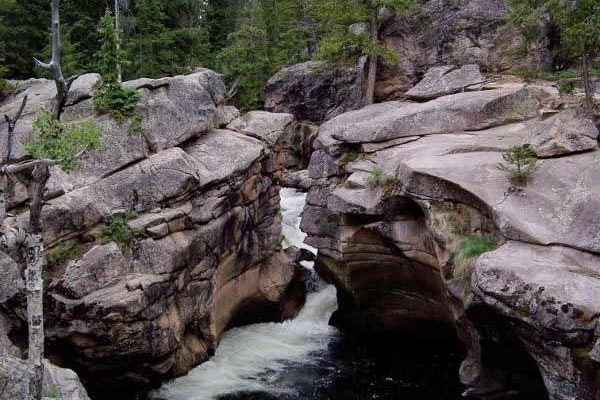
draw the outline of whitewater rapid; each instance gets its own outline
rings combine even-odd
[[[223,335],[215,354],[211,359],[194,369],[187,375],[167,383],[150,395],[151,400],[213,400],[221,396],[245,392],[265,392],[276,396],[294,389],[275,384],[290,365],[310,365],[318,363],[337,333],[336,329],[329,326],[328,321],[337,307],[336,292],[334,287],[321,281],[317,278],[316,290],[308,294],[306,304],[295,319],[281,323],[268,323],[256,324],[230,330]],[[301,215],[307,195],[285,187],[281,192],[281,202],[283,222],[284,248],[293,245],[316,251],[303,243],[305,235],[299,228]],[[311,263],[305,263],[305,267],[312,268]]]

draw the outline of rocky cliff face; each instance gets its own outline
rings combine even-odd
[[[338,288],[340,307],[332,322],[350,331],[418,332],[434,339],[447,331],[430,326],[455,328],[468,353],[459,373],[468,393],[480,397],[530,390],[548,394],[551,400],[600,399],[598,348],[600,344],[598,325],[600,256],[597,224],[600,219],[597,129],[583,115],[556,109],[561,103],[554,88],[513,84],[441,97],[424,103],[388,102],[340,115],[321,126],[309,168],[312,183],[301,227],[308,233],[307,243],[318,248],[318,267]],[[526,186],[514,186],[506,172],[497,168],[503,150],[528,142],[534,150],[551,149],[552,157],[543,161]],[[469,257],[463,256],[468,240],[485,240],[488,247]],[[540,125],[552,127],[540,131]]]
[[[281,223],[278,182],[281,164],[302,163],[290,139],[305,131],[295,125],[292,116],[269,114],[239,118],[227,129],[222,129],[240,114],[222,105],[225,89],[220,77],[212,71],[202,70],[192,75],[154,80],[143,79],[125,84],[141,92],[139,110],[143,117],[143,136],[128,135],[127,123],[118,124],[103,115],[95,115],[90,97],[97,75],[85,75],[77,80],[64,117],[93,116],[103,128],[103,149],[82,159],[80,168],[73,175],[54,170],[42,216],[44,241],[47,247],[46,312],[47,355],[56,363],[76,369],[92,393],[135,391],[167,378],[181,375],[213,354],[223,330],[232,325],[250,322],[280,320],[294,316],[304,301],[303,269],[295,263],[296,255],[281,250]],[[21,266],[19,256],[2,254],[2,274],[8,274],[1,287],[0,302],[6,333],[17,345],[26,327]],[[24,90],[11,102],[1,107],[2,113],[10,113],[25,93],[31,98],[17,136],[24,141],[35,114],[52,99],[52,82],[36,80],[24,83]],[[6,221],[12,226],[26,223],[27,213],[19,207],[27,200],[26,180],[14,183],[10,202],[14,216]],[[285,148],[289,150],[288,158],[278,154]],[[14,157],[24,156],[20,148]]]
[[[432,0],[424,3],[420,11],[416,16],[390,15],[382,30],[381,37],[384,42],[398,53],[398,61],[386,66],[382,64],[383,70],[380,75],[377,93],[380,99],[387,100],[398,98],[417,81],[429,68],[442,65],[458,65],[477,64],[486,72],[500,72],[514,69],[538,67],[545,61],[546,51],[542,45],[534,44],[528,56],[522,49],[523,43],[518,29],[508,24],[508,2],[504,0]]]
[[[438,70],[438,77],[449,72],[455,75],[454,66],[476,64],[485,72],[497,72],[540,67],[547,61],[548,52],[543,44],[534,43],[529,46],[529,53],[525,52],[519,30],[508,23],[508,2],[504,0],[431,0],[423,3],[419,12],[410,15],[385,11],[380,16],[383,22],[380,32],[380,40],[397,54],[396,61],[379,64],[375,96],[378,101],[387,101],[405,98],[427,98],[426,93],[407,93],[431,67],[439,67],[446,70]],[[270,111],[291,113],[299,119],[321,123],[347,111],[358,109],[365,104],[364,97],[365,65],[362,59],[355,68],[336,68],[312,61],[284,68],[271,78],[267,84],[265,108]],[[460,70],[464,79],[480,74],[472,69]]]

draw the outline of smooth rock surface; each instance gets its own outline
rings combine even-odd
[[[443,96],[462,92],[466,89],[477,89],[476,85],[481,84],[483,79],[478,66],[474,64],[469,64],[459,68],[455,68],[451,66],[433,67],[428,71],[420,82],[406,93],[406,97],[413,100],[422,101],[431,100]]]
[[[43,393],[44,399],[77,400],[89,400],[87,393],[79,380],[76,373],[71,370],[57,367],[45,360],[44,365],[44,372]],[[29,398],[29,375],[28,368],[25,362],[19,359],[10,357],[0,357],[0,400],[8,400],[25,399]]]
[[[565,155],[594,149],[598,147],[598,129],[591,118],[587,116],[584,110],[571,109],[563,111],[534,127],[528,138],[528,142],[538,157],[549,157]]]

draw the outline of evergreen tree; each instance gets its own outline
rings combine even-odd
[[[247,24],[229,36],[230,45],[223,49],[219,54],[217,58],[219,69],[224,75],[227,81],[232,82],[236,79],[239,83],[236,104],[243,110],[248,110],[262,107],[264,99],[264,87],[270,75],[271,67],[269,63],[269,44],[264,30]]]
[[[104,16],[102,17],[98,31],[100,38],[100,46],[99,50],[94,56],[97,66],[97,70],[101,75],[104,84],[118,83],[119,79],[118,74],[119,66],[125,63],[125,57],[124,52],[120,47],[120,39],[117,31],[115,28],[115,20],[110,9],[107,8]]]
[[[228,45],[228,36],[240,28],[239,22],[247,4],[245,0],[206,0],[206,13],[205,17],[210,54],[215,56],[224,48]]]
[[[26,79],[34,76],[34,68],[33,57],[40,56],[48,41],[49,31],[46,27],[50,18],[49,0],[30,0],[28,1],[16,1],[12,4],[4,3],[9,6],[0,11],[2,22],[0,26],[0,40],[3,44],[3,61],[7,76],[14,79]]]
[[[111,10],[107,8],[104,16],[101,21],[98,31],[100,42],[99,51],[94,55],[97,61],[98,71],[102,77],[102,85],[94,92],[93,99],[93,104],[97,111],[109,113],[113,119],[119,122],[136,115],[136,109],[140,96],[136,90],[125,88],[120,81],[120,67],[128,65],[126,61],[124,52],[120,45],[120,39]],[[136,129],[134,120],[134,129]],[[130,132],[132,127],[130,123]]]
[[[538,1],[520,0],[511,0],[511,20],[520,27],[527,41],[541,40],[544,34],[544,24],[550,22],[558,27],[562,51],[572,58],[580,60],[582,73],[582,80],[586,94],[586,108],[591,112],[593,108],[593,90],[590,77],[591,60],[600,53],[600,2],[596,0],[582,0],[572,1],[560,0]]]
[[[167,28],[171,30],[173,35],[174,46],[172,49],[180,66],[185,67],[179,72],[186,72],[198,66],[209,66],[210,62],[210,55],[209,34],[206,20],[207,6],[203,0],[174,0],[166,3],[165,12],[167,18],[166,22]]]
[[[135,27],[132,34],[129,39],[128,47],[129,53],[132,57],[132,64],[131,69],[127,70],[130,74],[136,77],[140,76],[155,77],[168,73],[172,70],[174,59],[170,57],[169,49],[173,46],[173,37],[167,29],[165,25],[166,19],[163,2],[159,0],[136,0],[134,7],[135,13]]]
[[[10,86],[6,80],[5,77],[8,71],[8,70],[4,65],[6,61],[4,57],[5,51],[4,43],[0,40],[0,99],[10,90]],[[0,0],[0,24],[3,24],[3,19],[2,14],[10,7],[14,5],[14,0]]]
[[[228,45],[219,52],[215,67],[223,73],[229,82],[236,80],[240,81],[237,99],[238,104],[242,109],[261,108],[264,102],[264,88],[268,78],[284,66],[302,61],[308,57],[308,48],[309,36],[306,26],[302,22],[302,0],[256,0],[246,7],[240,15],[238,22],[240,28],[228,37]]]

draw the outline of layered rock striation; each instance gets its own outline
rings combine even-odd
[[[600,398],[598,349],[599,345],[600,247],[597,224],[600,219],[597,131],[586,117],[569,109],[551,118],[546,115],[558,101],[555,89],[539,86],[511,85],[505,88],[448,95],[425,103],[393,102],[378,104],[338,116],[321,126],[308,172],[314,185],[309,192],[301,226],[308,234],[307,243],[318,249],[318,268],[337,286],[340,307],[332,322],[346,330],[373,333],[419,333],[418,337],[443,340],[448,329],[454,328],[468,353],[459,373],[469,395],[484,397],[522,392],[555,400]],[[527,142],[534,148],[533,138],[544,148],[560,149],[543,162],[525,185],[512,185],[509,173],[498,168],[504,150]],[[553,127],[539,139],[540,125]]]
[[[120,124],[94,111],[90,95],[97,75],[84,75],[74,83],[73,97],[65,112],[65,118],[94,117],[104,131],[102,149],[81,159],[80,168],[70,175],[54,170],[42,215],[43,235],[47,250],[45,315],[48,357],[56,363],[75,369],[94,396],[141,391],[163,380],[184,374],[192,367],[208,359],[217,346],[221,334],[230,326],[249,322],[278,321],[295,316],[305,298],[304,271],[296,261],[298,255],[281,250],[281,219],[279,201],[279,169],[300,162],[301,155],[277,156],[293,136],[305,131],[294,126],[290,115],[248,116],[223,130],[240,112],[223,105],[225,88],[217,73],[202,69],[192,75],[154,80],[144,79],[124,84],[141,92],[138,110],[143,118],[141,135],[131,136],[127,121]],[[26,329],[21,259],[15,254],[2,254],[3,272],[9,279],[1,283],[0,304],[8,335],[19,347]],[[35,114],[52,99],[52,82],[38,80],[25,83],[17,98],[0,108],[8,114],[26,93],[31,99],[17,133],[20,140],[25,140]],[[9,203],[14,216],[5,221],[10,225],[26,224],[27,180],[15,182]],[[275,125],[276,139],[266,134]],[[14,158],[24,157],[20,149]]]

